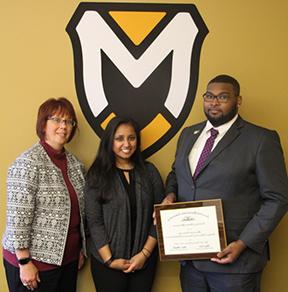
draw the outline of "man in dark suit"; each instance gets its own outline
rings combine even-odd
[[[194,125],[183,130],[179,139],[174,163],[172,169],[167,178],[166,187],[167,196],[162,203],[168,203],[197,200],[222,199],[227,239],[227,247],[210,260],[195,260],[182,262],[180,276],[182,291],[187,292],[226,292],[231,291],[251,292],[260,291],[261,274],[268,258],[268,238],[286,212],[288,204],[288,184],[285,164],[279,138],[276,132],[252,124],[244,120],[237,114],[242,100],[239,83],[233,77],[226,75],[220,75],[208,82],[207,91],[203,96],[204,100],[204,111],[208,121]]]

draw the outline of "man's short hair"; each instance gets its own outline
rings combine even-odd
[[[232,85],[233,86],[234,94],[237,96],[241,95],[240,94],[240,85],[238,81],[234,78],[233,77],[228,75],[223,74],[215,77],[209,81],[208,85],[212,83],[228,83]]]

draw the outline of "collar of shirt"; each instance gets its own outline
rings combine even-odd
[[[207,120],[205,128],[204,127],[203,131],[206,135],[204,136],[208,136],[206,138],[210,137],[210,132],[211,128],[217,129],[219,133],[215,141],[215,143],[213,149],[216,145],[226,133],[234,123],[237,119],[238,118],[238,114],[236,114],[234,118],[226,123],[217,127],[215,127]]]

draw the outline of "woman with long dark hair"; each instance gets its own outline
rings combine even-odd
[[[102,137],[96,158],[88,172],[86,186],[86,196],[85,200],[87,220],[91,238],[90,248],[91,254],[91,267],[93,278],[97,292],[106,292],[151,291],[157,263],[157,246],[156,232],[152,217],[154,204],[160,203],[163,197],[163,184],[159,173],[153,164],[144,161],[141,154],[140,145],[140,132],[136,123],[130,119],[115,117],[109,123]]]

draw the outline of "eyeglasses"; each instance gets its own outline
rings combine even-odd
[[[227,103],[230,98],[230,96],[228,94],[224,93],[218,95],[214,95],[211,93],[206,92],[206,93],[203,94],[204,101],[209,102],[213,102],[215,98],[219,103]]]
[[[76,122],[72,119],[64,119],[57,117],[55,117],[51,116],[53,117],[48,117],[48,120],[50,120],[56,125],[61,125],[62,123],[69,127],[74,127],[76,126]]]

